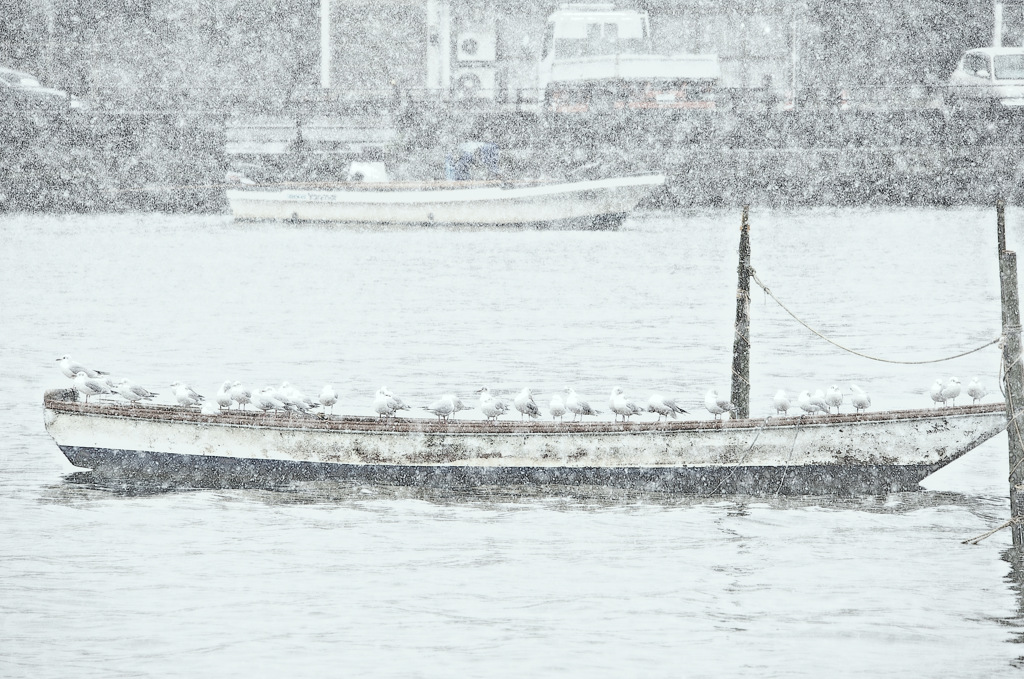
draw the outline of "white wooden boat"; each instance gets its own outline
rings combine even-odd
[[[543,228],[614,229],[650,192],[666,183],[662,174],[560,183],[511,184],[495,181],[389,182],[352,182],[337,188],[302,187],[270,189],[251,188],[229,189],[226,193],[233,216],[240,220],[283,220],[328,222],[367,226],[404,225],[493,226]]]
[[[708,495],[735,493],[764,494],[866,494],[918,489],[919,481],[1006,428],[1005,405],[999,404],[823,416],[714,421],[696,420],[649,423],[589,423],[448,421],[330,416],[274,416],[234,410],[205,415],[194,409],[168,406],[78,402],[74,389],[49,390],[44,397],[45,427],[71,464],[90,469],[97,478],[188,487],[273,487],[301,480],[354,479],[378,483],[462,488],[493,485],[593,485]]]

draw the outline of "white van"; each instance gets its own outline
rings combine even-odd
[[[951,75],[947,91],[947,103],[964,104],[993,104],[997,102],[1006,107],[1017,107],[1024,106],[1024,47],[986,47],[967,51],[960,60],[955,71]]]

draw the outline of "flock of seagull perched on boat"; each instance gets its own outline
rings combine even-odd
[[[318,407],[325,412],[337,403],[338,395],[330,384],[324,387],[315,401],[287,382],[278,387],[267,387],[254,392],[237,381],[224,381],[214,397],[217,410],[244,409],[249,405],[263,412],[286,412],[306,414]],[[117,394],[133,405],[140,401],[149,401],[159,395],[126,379],[115,382],[106,372],[90,369],[66,355],[57,360],[60,370],[73,381],[75,390],[84,397]],[[653,393],[644,405],[627,396],[620,387],[615,387],[610,394],[608,406],[616,421],[648,413],[657,414],[659,423],[662,417],[675,419],[681,414],[689,414],[676,399]],[[509,403],[483,387],[476,392],[479,396],[478,407],[488,421],[494,422],[514,408],[522,418],[537,419],[543,415],[529,387],[523,388]],[[845,398],[843,391],[835,384],[826,390],[802,391],[797,397],[795,406],[808,415],[838,414]],[[602,414],[570,387],[552,396],[548,404],[548,411],[553,420],[563,421],[565,415],[572,414],[574,420]],[[391,418],[410,407],[384,386],[375,393],[372,406],[379,418]],[[444,423],[460,411],[471,410],[456,394],[446,394],[423,408]],[[935,406],[953,404],[961,392],[961,382],[953,376],[948,381],[936,380],[929,391]],[[704,407],[717,421],[727,412],[735,416],[736,408],[730,400],[712,389],[705,394]],[[170,385],[175,400],[180,407],[202,406],[207,399],[185,383],[175,382]],[[855,384],[850,384],[850,403],[857,414],[871,407],[871,396]],[[794,406],[786,390],[779,390],[772,400],[776,414],[786,415]],[[975,377],[967,388],[967,395],[978,404],[988,392]]]

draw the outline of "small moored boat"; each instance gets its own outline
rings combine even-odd
[[[273,416],[238,410],[209,414],[182,407],[79,402],[73,389],[47,391],[44,399],[45,427],[71,464],[91,469],[98,478],[160,483],[186,487],[270,487],[302,480],[353,479],[378,483],[459,488],[493,485],[591,485],[709,495],[734,493],[767,494],[866,494],[917,489],[920,481],[1007,427],[1004,404],[838,415],[737,420],[595,423],[449,421],[341,416]]]
[[[492,226],[565,229],[614,229],[655,189],[664,185],[665,177],[659,174],[558,183],[513,183],[500,181],[350,182],[339,187],[251,188],[228,189],[226,194],[233,216],[240,220],[282,220],[327,222],[366,226],[413,225],[470,226]]]

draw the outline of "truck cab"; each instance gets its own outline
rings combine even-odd
[[[946,93],[947,104],[963,106],[976,105],[1000,105],[1006,107],[1024,107],[1024,47],[987,47],[969,50],[962,56],[950,78]]]
[[[648,13],[630,9],[616,9],[613,4],[564,4],[549,16],[538,74],[538,84],[547,110],[566,113],[641,108],[714,108],[713,91],[721,76],[717,54],[689,54],[666,56],[654,53]]]

